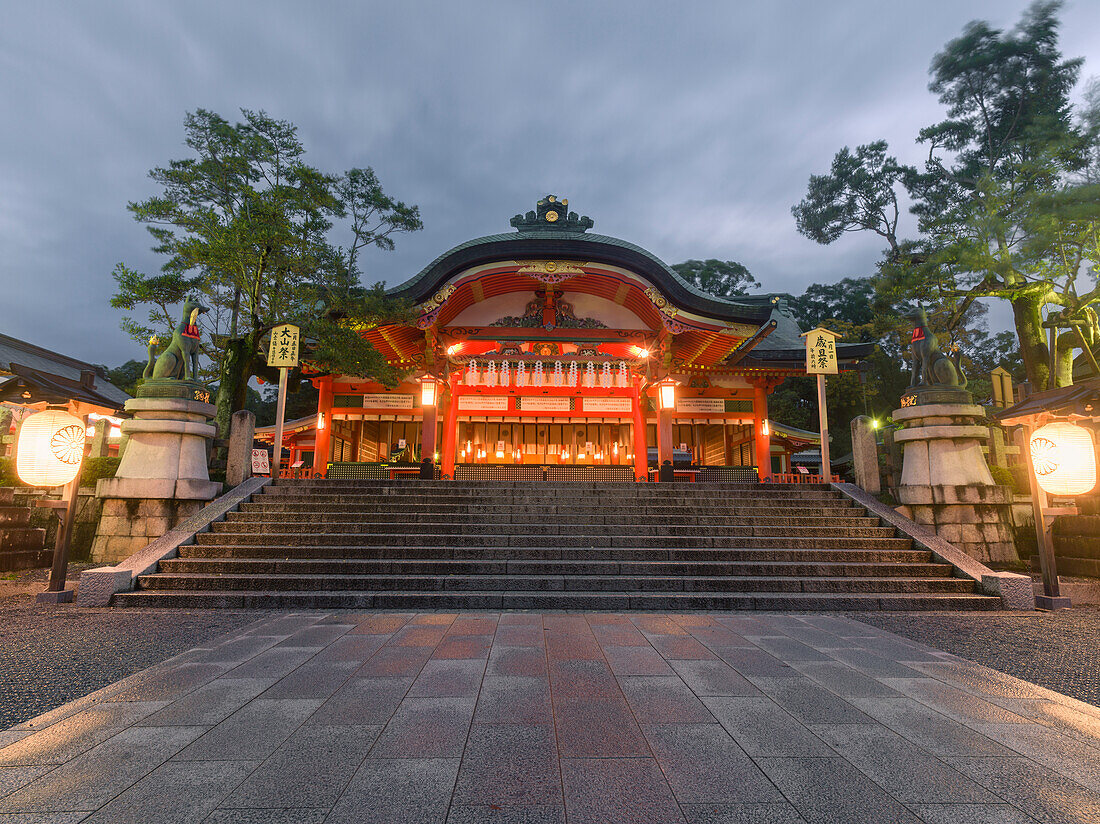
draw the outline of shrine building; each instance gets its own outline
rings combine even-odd
[[[390,362],[410,375],[395,388],[349,375],[318,375],[313,379],[320,392],[316,420],[291,422],[283,441],[292,463],[311,460],[314,474],[335,477],[386,477],[402,460],[408,466],[431,457],[437,477],[455,479],[649,480],[666,461],[698,480],[777,480],[791,472],[790,454],[819,444],[818,436],[768,420],[768,395],[788,377],[806,374],[805,342],[781,295],[763,294],[724,299],[698,291],[653,254],[630,242],[593,233],[593,220],[568,211],[568,201],[547,195],[532,212],[511,218],[515,231],[473,239],[445,252],[408,281],[387,291],[415,306],[411,322],[373,328],[362,332]],[[848,370],[871,351],[871,344],[837,344],[839,369]]]

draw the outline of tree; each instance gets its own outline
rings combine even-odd
[[[1057,46],[1059,2],[1037,2],[1027,11],[1016,29],[1006,34],[982,22],[971,23],[932,60],[930,89],[946,107],[947,118],[920,131],[917,139],[929,150],[922,170],[900,166],[887,156],[884,140],[860,147],[854,155],[845,147],[834,160],[831,176],[811,177],[807,198],[795,208],[796,225],[803,234],[822,243],[832,243],[844,231],[874,231],[887,239],[889,247],[875,287],[878,297],[922,297],[936,301],[945,312],[941,324],[949,340],[967,339],[981,298],[1005,299],[1011,304],[1027,377],[1039,388],[1047,388],[1052,361],[1057,383],[1069,383],[1073,350],[1085,344],[1085,327],[1097,331],[1092,306],[1100,297],[1094,289],[1080,295],[1075,285],[1085,258],[1067,253],[1057,234],[1064,229],[1053,216],[1051,197],[1063,187],[1071,174],[1085,167],[1093,141],[1087,129],[1073,122],[1069,96],[1079,73],[1081,60],[1063,60]],[[912,200],[920,237],[913,241],[899,241],[895,235],[897,198],[902,188]],[[1074,333],[1059,339],[1052,359],[1043,324],[1058,324]]]
[[[394,234],[422,229],[418,208],[386,196],[372,169],[353,169],[341,175],[330,175],[306,164],[294,124],[242,109],[243,121],[233,125],[213,112],[201,109],[185,116],[186,143],[194,156],[152,170],[149,177],[162,188],[161,194],[128,205],[136,220],[145,224],[155,241],[154,251],[167,256],[160,275],[146,276],[119,263],[114,275],[118,288],[111,305],[122,309],[150,306],[148,324],[126,319],[122,327],[142,341],[152,330],[170,328],[178,322],[170,307],[194,290],[214,309],[204,318],[211,341],[204,350],[218,375],[217,422],[224,435],[232,410],[244,408],[249,378],[259,374],[275,380],[262,355],[263,338],[271,327],[286,320],[299,323],[311,345],[311,358],[322,368],[395,382],[398,375],[359,333],[362,328],[402,317],[407,308],[386,300],[382,286],[360,288],[360,252],[368,246],[392,250]],[[337,221],[344,221],[351,237],[347,245],[335,245],[328,239]]]
[[[135,394],[137,386],[142,378],[146,363],[138,360],[131,360],[113,369],[103,366],[109,382],[114,386],[132,396]]]
[[[720,298],[732,298],[738,295],[746,294],[749,288],[759,288],[760,285],[745,266],[735,261],[720,261],[716,259],[700,260],[692,259],[670,267],[683,279],[701,291]]]

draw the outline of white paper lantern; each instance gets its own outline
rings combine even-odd
[[[600,379],[601,387],[607,389],[611,388],[613,381],[611,366],[610,362],[604,362],[601,371]]]
[[[471,359],[468,365],[466,373],[466,384],[469,386],[475,386],[478,382],[478,367],[476,359]]]
[[[484,384],[487,386],[495,386],[497,382],[497,378],[496,365],[495,361],[490,360],[488,363],[487,368],[484,374]]]
[[[83,457],[86,437],[85,427],[81,420],[66,412],[59,410],[47,410],[32,415],[24,420],[19,432],[17,447],[16,470],[23,482],[31,486],[46,487],[62,486],[72,481],[79,471]]]
[[[536,387],[542,387],[544,384],[544,369],[542,361],[536,361],[534,367],[532,379],[532,385]]]
[[[1088,431],[1074,423],[1058,422],[1041,427],[1031,434],[1030,447],[1032,466],[1039,486],[1049,494],[1070,496],[1084,494],[1095,488],[1097,481],[1095,447]]]
[[[515,375],[516,385],[521,388],[526,386],[527,382],[527,376],[524,362],[520,361],[517,365]]]
[[[588,388],[595,388],[596,376],[595,364],[591,361],[586,364],[584,379],[584,386]]]
[[[509,361],[505,360],[501,364],[499,376],[499,384],[505,387],[510,385],[511,381]]]

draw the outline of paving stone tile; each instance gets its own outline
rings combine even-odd
[[[152,822],[200,821],[259,764],[255,761],[198,761],[164,763],[84,820],[88,824],[145,824]]]
[[[192,726],[198,725],[213,726],[228,717],[274,684],[274,679],[235,679],[219,678],[204,685],[169,704],[162,709],[136,722],[140,726],[171,726],[175,725]]]
[[[974,722],[997,723],[1014,723],[1025,724],[1030,723],[1027,719],[1004,708],[934,679],[927,678],[905,679],[886,678],[882,681],[900,693],[913,698],[943,714],[967,724]]]
[[[775,630],[764,620],[756,617],[722,614],[712,616],[715,623],[732,631],[743,637],[749,635],[760,636],[768,634],[782,634],[782,631]]]
[[[97,704],[18,740],[0,750],[0,766],[19,766],[62,763],[90,749],[144,718],[166,706],[166,702],[123,702]]]
[[[849,762],[903,803],[996,803],[1000,800],[971,779],[921,750],[918,746],[880,725],[843,724],[813,725],[813,731]]]
[[[709,648],[718,647],[753,647],[752,643],[742,636],[725,627],[718,625],[707,625],[688,628],[691,636]]]
[[[429,660],[413,683],[408,696],[427,697],[443,697],[476,696],[485,672],[485,663],[477,659],[458,659],[454,660]]]
[[[474,719],[474,724],[521,724],[526,725],[553,724],[553,714],[549,681],[544,677],[516,676],[487,676],[482,682]]]
[[[82,811],[80,812],[23,813],[0,814],[0,824],[75,824],[87,818],[91,811]]]
[[[438,758],[461,757],[474,713],[475,698],[471,696],[462,698],[444,697],[420,698],[405,698],[385,727],[371,751],[371,758]]]
[[[916,670],[969,692],[985,697],[989,696],[1022,699],[1032,699],[1044,697],[1043,690],[1035,685],[968,661],[953,659],[948,661],[928,662],[917,662],[912,665]]]
[[[922,676],[920,672],[886,657],[858,648],[830,649],[827,655],[874,678],[917,678]]]
[[[36,812],[91,811],[103,806],[205,732],[205,727],[157,727],[126,729],[0,800],[0,813]]]
[[[755,759],[757,763],[809,824],[921,824],[918,818],[853,766],[841,758],[769,758]]]
[[[281,679],[263,694],[262,698],[314,698],[327,699],[345,683],[360,666],[357,661],[327,662],[310,659]]]
[[[387,644],[397,647],[427,647],[434,648],[442,641],[446,634],[447,626],[435,626],[409,625],[395,633]]]
[[[496,631],[498,623],[498,615],[461,615],[454,620],[449,629],[449,635],[486,635],[493,636]]]
[[[831,660],[828,655],[810,646],[795,639],[786,636],[780,637],[767,636],[757,637],[750,636],[750,640],[757,646],[782,661],[789,663],[805,661],[813,661],[826,662]]]
[[[1035,820],[1014,806],[1006,804],[971,805],[961,804],[922,804],[909,806],[927,824],[1036,824]]]
[[[203,656],[202,662],[207,664],[216,663],[227,663],[238,664],[276,645],[282,636],[268,636],[250,635],[227,641],[213,648]]]
[[[325,808],[300,808],[283,810],[265,809],[217,809],[204,819],[203,824],[323,824],[329,810]]]
[[[653,648],[647,642],[646,646],[603,646],[604,656],[614,674],[619,677],[644,675],[649,676],[674,675],[674,670],[666,660]]]
[[[545,631],[540,624],[504,624],[502,618],[502,623],[498,628],[494,638],[494,646],[539,647],[545,647]]]
[[[1100,749],[1078,739],[1062,734],[1058,731],[1036,724],[975,724],[974,726],[988,736],[1013,750],[1070,778],[1095,792],[1100,792]]]
[[[293,808],[322,807],[326,810],[335,804],[344,788],[366,756],[381,730],[380,726],[334,727],[307,726],[300,728],[227,797],[219,804],[223,808]]]
[[[459,759],[384,759],[368,758],[361,765],[338,802],[325,820],[325,824],[437,824],[445,820],[459,766]]]
[[[593,628],[593,634],[601,646],[606,649],[608,645],[623,647],[649,647],[650,645],[645,635],[632,626],[628,625],[598,625]]]
[[[311,626],[294,633],[279,643],[277,647],[322,647],[326,646],[353,629],[356,625],[346,624],[324,624]]]
[[[714,618],[710,615],[704,613],[694,612],[686,613],[673,613],[669,615],[675,622],[686,628],[717,625]]]
[[[1075,706],[1044,699],[996,699],[996,704],[1021,716],[1069,734],[1095,746],[1100,745],[1100,717]]]
[[[561,764],[567,814],[570,822],[601,824],[637,824],[642,821],[651,824],[681,824],[685,821],[669,787],[655,761],[650,758],[564,758]]]
[[[653,635],[689,636],[688,630],[675,621],[669,615],[642,615],[631,616],[633,624],[642,632],[648,636]]]
[[[796,678],[755,678],[752,682],[773,701],[805,725],[814,724],[869,724],[871,720],[854,706],[806,677]]]
[[[485,672],[486,675],[510,676],[536,676],[547,677],[547,664],[545,652],[541,647],[501,646],[494,642]]]
[[[492,642],[492,635],[462,635],[448,634],[435,649],[432,656],[433,659],[473,659],[484,660],[488,658]]]
[[[622,692],[606,661],[569,660],[571,661],[552,661],[550,668],[550,682],[555,702],[560,700],[621,698]]]
[[[1082,824],[1100,821],[1100,795],[1044,766],[1022,757],[1000,758],[978,757],[950,758],[944,759],[952,766],[1039,821],[1054,824]]]
[[[317,648],[276,648],[258,654],[225,674],[225,677],[236,678],[268,678],[279,679],[296,669],[316,654]]]
[[[320,651],[312,658],[310,662],[323,663],[345,661],[364,662],[384,645],[389,636],[374,634],[352,634],[348,633],[337,639]]]
[[[801,620],[806,624],[845,638],[864,636],[876,636],[881,635],[882,631],[863,623],[847,618],[824,614],[804,615]]]
[[[720,802],[759,803],[776,803],[784,801],[781,794],[723,728],[718,723],[677,723],[656,725],[643,725],[643,731],[663,772],[678,800],[682,803]]]
[[[669,662],[676,673],[697,696],[720,696],[759,695],[761,691],[722,660],[677,660]]]
[[[0,730],[0,750],[34,733],[34,730],[28,729],[18,729],[13,728],[5,730]]]
[[[591,637],[591,629],[584,615],[572,614],[551,614],[543,614],[543,627],[551,633]]]
[[[732,737],[737,744],[751,756],[828,756],[834,754],[828,747],[794,718],[766,697],[707,697],[700,699]]]
[[[543,626],[543,615],[538,613],[509,612],[499,614],[498,621],[498,635],[499,629],[505,626],[535,626],[541,629]]]
[[[415,677],[429,659],[432,651],[432,647],[398,647],[384,646],[368,659],[355,673],[355,677],[396,677],[400,678]]]
[[[666,660],[701,659],[716,659],[716,654],[690,635],[684,636],[670,636],[656,635],[649,638],[652,645]]]
[[[632,627],[629,615],[625,613],[612,613],[590,612],[583,615],[589,626],[593,629],[598,626],[607,627]]]
[[[318,699],[259,699],[254,700],[214,727],[176,756],[176,760],[263,760],[275,750],[316,711],[322,702]]]
[[[651,756],[650,750],[625,700],[620,698],[554,702],[555,726],[560,756],[565,757],[604,757]]]
[[[562,804],[561,778],[553,725],[475,725],[471,730],[459,773],[453,803],[467,805],[492,805],[507,809],[519,806]]]
[[[865,696],[899,697],[899,693],[877,680],[856,670],[849,666],[838,662],[795,662],[791,665],[803,674],[830,691],[844,698],[867,697]]]
[[[459,616],[454,613],[449,613],[436,612],[432,613],[422,613],[415,615],[409,624],[416,626],[438,626],[449,627]]]
[[[384,635],[389,636],[399,631],[408,624],[413,616],[401,615],[372,615],[359,622],[355,628],[349,631],[349,635],[363,634],[374,635]]]
[[[756,648],[730,647],[716,647],[713,651],[719,658],[747,678],[758,677],[802,677],[801,673],[769,653]]]
[[[316,710],[307,724],[326,726],[361,725],[384,725],[396,710],[412,684],[412,678],[360,678],[356,677],[349,680]]]
[[[643,724],[702,723],[713,723],[714,718],[703,704],[679,677],[640,676],[618,678],[619,684],[638,721]]]
[[[592,637],[547,633],[546,638],[547,657],[550,661],[578,661],[585,660],[602,661],[604,657],[602,649],[596,640]]]
[[[844,648],[852,648],[856,646],[856,642],[841,637],[825,630],[803,623],[801,624],[784,627],[785,634],[798,641],[820,651]]]
[[[560,803],[555,805],[542,805],[505,808],[498,806],[481,806],[452,804],[447,820],[447,824],[566,824],[564,805]]]
[[[793,806],[786,802],[771,804],[713,803],[703,804],[680,804],[689,824],[805,824],[805,819],[800,816]]]
[[[0,767],[0,798],[11,793],[54,768],[53,765],[36,765],[34,766],[14,766]]]
[[[316,614],[293,613],[281,615],[243,630],[237,637],[257,637],[261,636],[278,637],[286,637],[316,624],[323,620],[325,616]]]
[[[894,634],[885,636],[871,637],[860,639],[857,648],[884,656],[900,662],[937,662],[941,660],[942,653],[919,644],[907,642]]]
[[[938,756],[1012,756],[1013,752],[969,727],[938,713],[914,699],[899,697],[872,697],[851,699],[863,712],[928,752]]]
[[[123,688],[110,691],[110,701],[117,702],[161,701],[175,699],[220,676],[232,668],[234,663],[217,662],[213,663],[183,663],[173,666],[159,667],[127,679]]]

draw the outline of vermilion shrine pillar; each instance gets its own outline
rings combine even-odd
[[[755,448],[759,477],[761,481],[770,480],[771,473],[770,428],[768,424],[767,385],[766,381],[753,381],[753,405]]]
[[[640,386],[635,382],[634,392],[631,398],[632,402],[633,433],[635,476],[636,481],[643,481],[648,480],[648,451],[645,419],[642,411]]]
[[[333,376],[327,376],[319,379],[319,390],[318,413],[313,466],[314,474],[322,474],[326,473],[330,452],[332,419],[331,414],[333,399]]]
[[[454,479],[457,435],[458,394],[457,389],[459,375],[451,374],[448,381],[447,406],[442,436],[441,463],[441,479]]]

